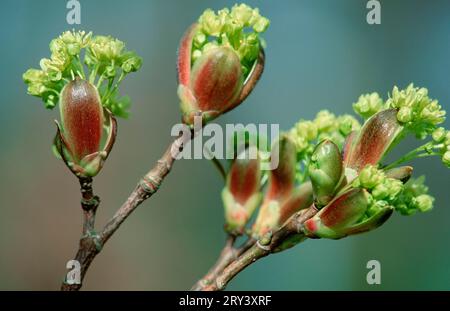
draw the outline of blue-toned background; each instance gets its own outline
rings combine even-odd
[[[265,36],[267,43],[267,65],[262,79],[246,103],[220,119],[220,123],[278,123],[286,130],[301,118],[312,118],[319,109],[327,108],[337,113],[351,112],[351,105],[361,93],[377,91],[385,97],[395,84],[404,87],[411,82],[429,88],[431,97],[439,99],[444,108],[450,109],[450,3],[446,1],[382,1],[382,25],[372,26],[366,23],[366,0],[311,0],[307,1],[249,1],[273,22]],[[0,3],[0,220],[0,289],[57,289],[65,271],[65,264],[74,254],[81,228],[78,182],[52,154],[49,146],[56,130],[52,120],[58,117],[57,111],[46,111],[39,99],[28,96],[21,75],[28,67],[37,67],[40,59],[49,55],[48,44],[52,38],[73,27],[66,23],[66,1],[7,1]],[[379,230],[338,241],[319,240],[309,241],[289,251],[263,259],[238,276],[228,288],[238,290],[374,290],[409,290],[450,289],[450,205],[450,174],[437,158],[414,161],[416,175],[426,173],[431,191],[436,197],[435,209],[430,213],[408,217],[396,215]],[[82,25],[78,28],[118,37],[145,59],[142,71],[127,78],[122,90],[133,98],[130,120],[120,120],[118,140],[106,165],[95,181],[96,193],[102,197],[97,223],[103,225],[125,199],[137,181],[155,162],[171,139],[170,127],[179,120],[178,100],[176,94],[175,54],[180,36],[207,6],[216,9],[232,5],[235,1],[92,1],[82,0]],[[223,186],[220,177],[207,160],[184,160],[177,163],[158,194],[145,203],[128,219],[95,260],[85,280],[85,289],[126,290],[187,289],[206,272],[220,251],[224,239],[220,192]],[[382,284],[374,287],[366,284],[366,262],[371,259],[380,260],[382,270]],[[412,140],[401,145],[395,156],[410,149],[416,142]]]

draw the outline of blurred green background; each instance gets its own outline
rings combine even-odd
[[[312,118],[319,109],[327,108],[336,113],[352,112],[351,105],[361,93],[377,91],[385,97],[395,84],[404,87],[411,82],[429,88],[431,97],[439,99],[444,108],[449,109],[450,30],[450,1],[382,1],[382,25],[367,25],[366,20],[366,0],[309,0],[305,1],[246,1],[256,7],[273,22],[265,36],[267,43],[267,65],[262,79],[245,104],[220,119],[219,123],[279,123],[282,129],[288,129],[300,118]],[[45,110],[40,100],[27,95],[21,76],[28,67],[37,67],[40,59],[49,56],[48,43],[63,31],[73,27],[66,23],[66,1],[43,1],[7,0],[0,3],[1,74],[0,153],[0,290],[58,290],[68,260],[74,256],[81,229],[78,182],[52,154],[50,145],[56,130],[52,120],[58,117],[58,111]],[[240,290],[450,290],[450,208],[449,173],[437,158],[414,161],[416,175],[426,173],[431,191],[436,197],[435,208],[432,212],[411,217],[396,215],[379,230],[338,241],[321,240],[309,241],[286,252],[265,258],[240,274],[228,288]],[[82,1],[81,29],[91,30],[96,34],[109,34],[119,38],[144,58],[143,68],[126,79],[122,90],[133,98],[130,120],[120,120],[118,141],[102,172],[95,180],[95,191],[102,199],[96,224],[104,224],[125,199],[140,177],[154,164],[171,139],[169,130],[179,119],[175,63],[178,42],[185,29],[208,7],[215,9],[233,5],[235,1],[117,1]],[[140,207],[124,224],[93,263],[85,280],[85,290],[186,290],[207,271],[215,260],[224,242],[223,221],[220,193],[223,185],[220,177],[207,160],[183,160],[178,162],[158,193]],[[380,260],[382,270],[382,284],[369,286],[366,282],[366,262],[372,259]],[[411,139],[399,147],[393,157],[411,149],[417,142]]]

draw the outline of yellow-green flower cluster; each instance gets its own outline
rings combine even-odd
[[[417,211],[424,212],[430,211],[433,208],[434,198],[428,194],[428,187],[424,183],[425,179],[424,175],[416,179],[410,179],[404,186],[402,191],[397,198],[393,203],[394,208],[403,215],[411,215],[416,213]]]
[[[43,70],[33,69],[29,69],[23,74],[23,78],[25,82],[28,86],[28,94],[42,98],[44,102],[46,108],[54,108],[57,102],[59,93],[58,89],[62,89],[59,87],[57,82],[53,82],[51,72],[46,72]]]
[[[387,100],[386,105],[390,108],[394,108],[398,109],[397,118],[399,122],[403,124],[406,128],[414,133],[418,138],[422,139],[433,132],[437,125],[444,122],[446,113],[439,104],[437,100],[433,100],[428,97],[428,89],[415,87],[411,83],[406,89],[400,90],[395,86],[389,99]]]
[[[52,59],[55,56],[63,57],[72,56],[76,56],[80,54],[82,48],[86,48],[90,44],[92,37],[92,32],[87,33],[84,31],[77,31],[79,32],[71,31],[64,31],[59,37],[52,40],[50,44],[50,49],[52,53]]]
[[[385,107],[383,100],[377,92],[370,93],[361,95],[356,103],[353,103],[353,107],[354,111],[362,117],[366,119],[370,117],[381,110]]]
[[[363,168],[358,176],[353,182],[353,187],[361,187],[367,189],[372,195],[375,200],[382,200],[391,201],[395,199],[402,189],[403,185],[401,181],[396,179],[387,177],[383,171],[372,165],[369,165]]]
[[[403,189],[403,185],[401,181],[396,179],[387,177],[386,174],[375,166],[369,165],[362,169],[358,176],[352,183],[352,187],[357,188],[365,188],[369,193],[368,200],[369,198],[369,205],[361,221],[365,220],[385,209],[393,206],[392,202],[394,202]]]
[[[433,131],[432,136],[434,144],[438,147],[440,155],[441,153],[442,155],[442,161],[446,166],[450,168],[450,131],[449,131],[442,127],[439,127]]]
[[[129,105],[128,99],[118,97],[117,87],[128,73],[137,71],[141,67],[142,59],[133,52],[126,51],[124,42],[109,36],[93,36],[91,32],[87,33],[83,31],[67,31],[51,41],[50,45],[51,57],[42,59],[40,65],[41,69],[29,69],[24,73],[23,78],[28,87],[28,94],[42,98],[47,108],[54,108],[58,101],[60,92],[66,83],[72,80],[77,76],[87,80],[98,87],[102,100],[102,104],[118,116],[126,116],[126,109]],[[84,63],[90,71],[86,75],[81,53],[85,48]],[[104,80],[108,82],[106,86],[102,87]]]
[[[258,56],[260,48],[260,41],[259,34],[265,31],[268,27],[270,23],[268,19],[260,14],[257,8],[253,9],[245,4],[236,5],[235,4],[231,9],[225,8],[216,13],[210,9],[205,10],[198,20],[198,29],[193,41],[193,46],[192,57],[194,62],[204,53],[210,49],[219,46],[227,46],[233,48],[240,58],[244,75],[248,74]]]
[[[427,194],[429,188],[424,185],[424,177],[416,179],[410,179],[405,185],[399,180],[387,177],[384,171],[374,166],[368,165],[362,170],[357,178],[352,182],[352,186],[364,188],[370,192],[370,205],[365,216],[369,217],[375,214],[382,209],[388,206],[392,206],[399,212],[404,215],[411,215],[418,211],[425,212],[430,210],[433,206],[434,198]]]
[[[322,110],[316,115],[315,119],[311,121],[307,120],[301,120],[290,130],[290,134],[296,144],[297,152],[300,155],[306,157],[311,154],[314,149],[316,144],[324,139],[328,139],[332,141],[341,148],[347,135],[352,131],[359,130],[361,126],[357,120],[353,116],[345,114],[346,115],[337,116],[327,110]]]
[[[116,71],[120,68],[125,73],[135,72],[140,68],[142,61],[134,52],[125,51],[125,44],[121,41],[110,36],[95,36],[92,40],[87,50],[85,61],[88,66],[89,67],[97,71],[99,75],[103,74],[107,77],[113,77],[117,74]]]
[[[50,44],[51,57],[41,59],[40,64],[41,69],[29,69],[23,74],[23,78],[28,87],[28,93],[34,96],[41,97],[45,104],[46,108],[54,108],[58,100],[59,93],[64,85],[62,80],[73,74],[77,74],[82,70],[79,64],[73,59],[79,57],[80,50],[90,44],[92,33],[85,33],[84,31],[74,32],[66,31],[57,38],[52,40]]]

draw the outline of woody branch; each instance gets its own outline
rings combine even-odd
[[[163,155],[157,162],[155,166],[143,177],[124,203],[98,234],[94,231],[95,213],[100,201],[98,197],[93,195],[92,186],[92,179],[80,179],[82,198],[82,204],[84,216],[83,230],[83,234],[80,240],[79,247],[75,259],[79,262],[81,267],[80,276],[82,282],[90,265],[98,253],[100,253],[102,248],[125,220],[140,204],[157,192],[166,176],[168,175],[177,157],[182,151],[184,147],[196,133],[197,129],[188,136],[180,136],[172,142]],[[78,290],[82,287],[82,283],[78,284],[68,284],[66,280],[62,283],[61,290],[66,291],[74,291]]]

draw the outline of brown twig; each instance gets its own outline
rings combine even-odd
[[[194,129],[190,135],[182,135],[175,139],[156,164],[139,182],[124,204],[118,209],[114,216],[110,219],[98,235],[94,229],[95,212],[99,203],[98,197],[94,196],[92,190],[92,179],[80,178],[82,197],[82,204],[84,216],[83,233],[75,259],[80,263],[80,277],[82,282],[90,265],[95,257],[101,250],[104,245],[129,215],[144,201],[153,195],[159,188],[171,169],[175,160],[182,151],[185,144],[190,141],[199,129]],[[61,290],[66,291],[75,291],[80,289],[83,284],[68,284],[66,279],[61,286]]]
[[[230,281],[239,273],[251,264],[275,251],[286,239],[290,234],[302,234],[302,226],[304,222],[315,215],[318,211],[314,205],[295,214],[282,228],[276,231],[270,239],[263,238],[256,243],[235,260],[226,267],[215,279],[210,282],[210,285],[203,288],[204,291],[212,291],[223,290]]]
[[[92,178],[88,177],[84,178],[79,178],[79,182],[81,187],[80,191],[82,196],[81,203],[81,207],[82,205],[84,219],[83,224],[83,235],[87,235],[94,230],[95,220],[95,216],[97,208],[100,202],[99,197],[93,194],[92,183]]]
[[[79,249],[74,260],[79,261],[81,270],[80,272],[82,276],[91,262],[100,249],[95,232],[95,219],[96,211],[100,202],[99,197],[93,194],[92,182],[92,178],[88,177],[80,177],[79,182],[81,187],[80,191],[82,196],[81,205],[83,212],[83,225],[82,236],[79,243]],[[78,290],[81,286],[81,284],[68,284],[66,279],[61,288],[63,290]]]
[[[206,275],[201,279],[197,281],[191,289],[193,291],[201,291],[208,287],[217,277],[229,264],[235,260],[252,246],[255,242],[255,240],[250,238],[241,246],[237,249],[234,245],[236,240],[236,236],[229,234],[224,247],[221,252],[216,262],[210,269]]]
[[[174,141],[159,160],[158,160],[156,165],[142,178],[134,190],[125,202],[108,222],[105,226],[100,235],[102,243],[106,242],[118,228],[123,221],[132,213],[137,206],[157,192],[161,185],[164,179],[169,173],[177,156],[181,153],[186,143],[188,143],[195,133],[188,137],[181,136]]]

